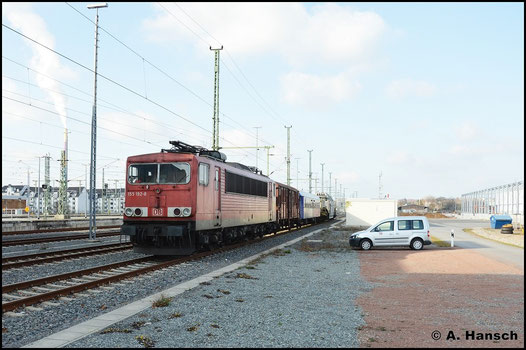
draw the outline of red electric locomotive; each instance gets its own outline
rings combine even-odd
[[[238,163],[226,162],[226,156],[220,152],[207,150],[201,147],[189,145],[179,141],[170,141],[173,149],[163,150],[159,153],[132,156],[127,159],[125,208],[121,233],[130,236],[136,252],[158,255],[187,255],[204,248],[211,248],[243,238],[251,238],[272,232],[284,227],[296,224],[299,217],[297,196],[298,191],[289,186],[278,184],[267,177],[257,173],[257,169],[248,167]],[[276,205],[276,189],[278,189],[278,205]]]

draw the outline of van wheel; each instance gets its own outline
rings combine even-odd
[[[423,241],[421,239],[417,238],[416,238],[412,240],[410,245],[411,249],[416,250],[421,250],[423,247]]]
[[[362,250],[369,250],[372,246],[372,242],[368,239],[364,239],[360,241],[360,246]]]

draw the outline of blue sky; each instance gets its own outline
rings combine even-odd
[[[324,163],[325,190],[331,173],[333,192],[336,178],[348,197],[356,191],[359,197],[378,198],[380,173],[383,194],[397,199],[457,195],[524,179],[524,3],[112,3],[100,10],[100,26],[138,54],[134,53],[100,29],[98,72],[137,93],[133,94],[99,76],[97,94],[98,99],[97,182],[100,187],[104,166],[106,183],[123,185],[126,156],[156,152],[167,147],[170,139],[211,148],[214,55],[208,47],[222,45],[220,75],[220,147],[256,146],[256,125],[260,146],[272,145],[269,170],[273,179],[286,183],[287,126],[291,126],[291,183],[301,189],[308,190],[309,153],[312,149],[312,171],[321,191],[322,170],[320,163]],[[58,180],[60,151],[63,144],[63,118],[69,130],[69,178],[74,186],[85,179],[85,166],[89,161],[93,73],[26,40],[6,27],[2,27],[2,184],[26,184],[28,167],[32,182],[38,178],[38,157],[51,154],[51,179]],[[87,10],[85,2],[71,3],[2,3],[2,23],[48,46],[93,70],[94,44],[94,24],[73,9],[94,21],[95,10]],[[256,166],[266,172],[266,150],[247,149],[223,149],[229,160]]]

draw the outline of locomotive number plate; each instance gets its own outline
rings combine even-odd
[[[153,208],[152,211],[152,215],[155,216],[163,216],[163,208]]]
[[[147,193],[146,192],[138,191],[136,192],[129,192],[127,193],[129,197],[134,196],[140,197],[141,196],[146,196]]]

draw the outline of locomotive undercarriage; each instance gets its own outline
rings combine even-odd
[[[230,227],[212,230],[195,231],[195,222],[182,223],[175,226],[173,223],[166,223],[146,224],[138,222],[122,224],[121,231],[122,235],[129,235],[134,247],[134,252],[147,254],[160,255],[189,255],[197,251],[209,250],[233,243],[254,239],[259,236],[278,231],[277,225],[273,222],[261,224],[237,227]]]

